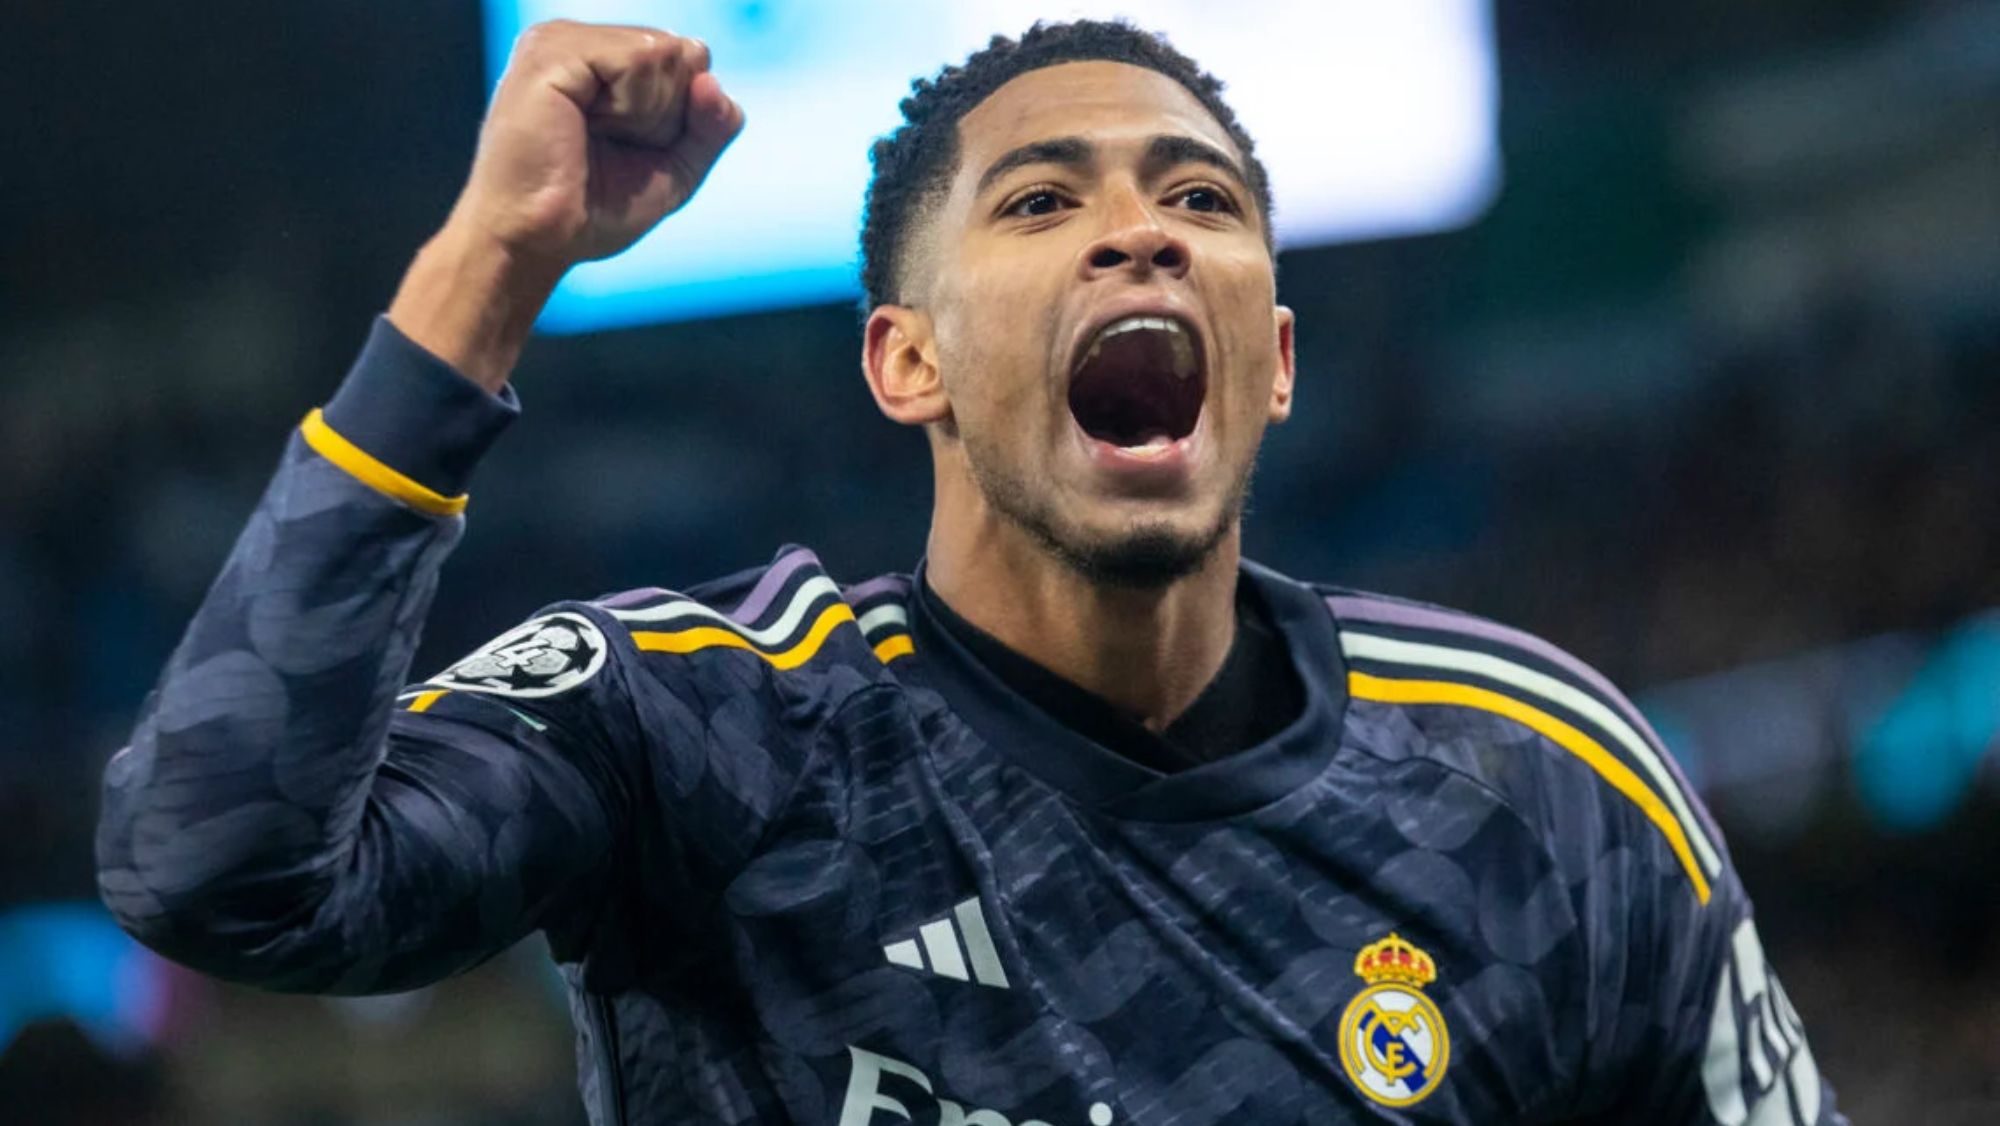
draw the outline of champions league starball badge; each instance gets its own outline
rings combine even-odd
[[[1428,954],[1394,934],[1363,948],[1356,957],[1355,973],[1370,984],[1348,1003],[1339,1026],[1339,1050],[1344,1069],[1362,1093],[1380,1104],[1393,1107],[1411,1106],[1429,1096],[1442,1078],[1449,1061],[1449,1035],[1441,1012],[1421,990],[1436,979],[1435,964]]]
[[[535,619],[508,631],[424,683],[434,687],[523,698],[548,697],[587,681],[603,667],[609,646],[597,626],[578,613],[559,612]]]

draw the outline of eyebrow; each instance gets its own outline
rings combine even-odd
[[[1006,174],[1024,166],[1040,164],[1055,164],[1078,170],[1088,168],[1095,160],[1095,146],[1080,137],[1066,136],[1031,142],[1008,151],[993,162],[983,173],[974,194],[982,195]]]
[[[1036,141],[1014,148],[998,158],[981,174],[974,195],[982,195],[1006,174],[1024,166],[1040,164],[1060,165],[1078,171],[1088,169],[1096,160],[1097,148],[1092,142],[1076,136],[1065,136]],[[1191,163],[1207,165],[1225,173],[1247,190],[1248,182],[1237,162],[1215,146],[1183,134],[1160,134],[1149,139],[1141,166],[1142,175],[1150,177],[1174,166]]]
[[[1151,137],[1141,168],[1148,177],[1182,164],[1201,164],[1210,166],[1226,174],[1247,190],[1249,181],[1236,161],[1214,146],[1190,136],[1179,134],[1164,134]]]

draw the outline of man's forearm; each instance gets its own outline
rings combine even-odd
[[[476,233],[449,225],[420,250],[402,281],[388,314],[390,321],[412,341],[492,393],[498,393],[511,374],[536,319],[562,273],[561,267],[533,262]]]

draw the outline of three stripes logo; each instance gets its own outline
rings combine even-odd
[[[956,905],[949,914],[919,926],[917,937],[884,944],[883,951],[888,963],[918,971],[1003,989],[1010,987],[984,917],[979,899],[975,896]]]
[[[904,600],[909,594],[908,580],[900,576],[885,576],[846,590],[821,572],[816,556],[802,549],[786,553],[773,564],[744,599],[727,613],[668,591],[653,588],[621,594],[600,604],[629,627],[634,645],[642,651],[685,654],[728,647],[749,652],[780,671],[798,668],[820,653],[837,628],[850,623],[858,628],[877,658],[885,664],[913,652]]]
[[[1698,901],[1707,904],[1723,867],[1720,851],[1686,796],[1665,747],[1640,712],[1594,669],[1536,637],[1469,616],[1366,596],[1334,596],[1327,601],[1340,623],[1340,642],[1348,664],[1350,697],[1361,700],[1414,705],[1455,705],[1486,711],[1514,720],[1564,749],[1635,805],[1658,830],[1686,872]]]

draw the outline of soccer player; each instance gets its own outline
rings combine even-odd
[[[108,765],[98,847],[102,896],[133,935],[170,957],[218,976],[296,992],[403,991],[466,969],[538,928],[546,933],[573,997],[583,1094],[597,1126],[774,1122],[972,1126],[1394,1122],[1839,1123],[1719,836],[1641,715],[1595,671],[1541,640],[1471,615],[1291,579],[1239,557],[1239,515],[1261,434],[1294,406],[1293,315],[1276,303],[1266,175],[1214,80],[1160,39],[1119,24],[1080,22],[1001,39],[913,90],[899,129],[876,145],[863,242],[865,380],[885,416],[925,430],[933,456],[934,524],[912,571],[843,584],[797,547],[762,568],[677,592],[652,588],[550,607],[431,678],[403,687],[441,563],[460,533],[467,474],[517,409],[506,380],[536,312],[566,267],[621,250],[686,200],[744,122],[697,42],[645,29],[550,23],[525,34],[494,97],[466,188],[327,406],[307,417],[124,750]]]

